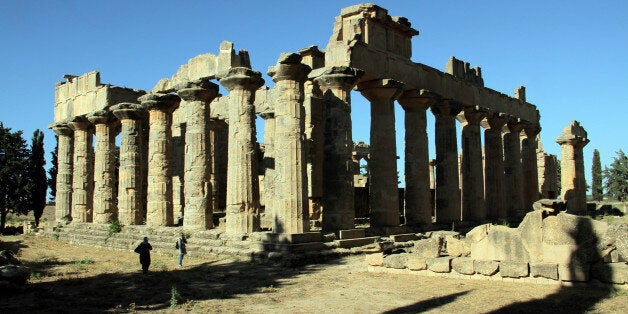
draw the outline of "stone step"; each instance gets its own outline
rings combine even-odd
[[[406,242],[411,241],[418,240],[421,238],[416,234],[412,233],[409,233],[405,234],[401,234],[391,235],[390,237],[392,241],[397,242]]]
[[[350,239],[337,240],[338,246],[341,248],[349,248],[362,246],[372,244],[379,240],[381,238],[378,236],[374,236],[372,237],[366,237],[362,238]]]

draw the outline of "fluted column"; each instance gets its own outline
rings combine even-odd
[[[58,135],[57,168],[56,193],[55,200],[55,220],[58,222],[68,222],[72,220],[72,201],[73,155],[73,132],[68,123],[64,122],[50,124],[50,128]]]
[[[143,107],[147,109],[149,113],[149,129],[147,191],[147,203],[146,224],[150,226],[170,226],[174,223],[173,218],[171,162],[172,136],[171,125],[171,117],[172,113],[179,105],[180,99],[177,95],[171,94],[151,93],[142,96],[138,99],[141,103]]]
[[[124,225],[135,225],[142,224],[145,220],[143,189],[143,180],[142,169],[143,159],[142,149],[143,131],[142,121],[146,115],[146,111],[139,104],[129,103],[121,103],[109,108],[120,121],[121,127],[119,162],[118,187],[118,221]]]
[[[88,120],[95,126],[96,144],[94,162],[94,178],[93,209],[94,211],[93,222],[102,224],[109,223],[117,220],[117,208],[115,190],[115,147],[116,129],[118,122],[110,110],[99,110],[87,116]]]
[[[484,130],[484,137],[485,165],[484,169],[485,191],[485,201],[488,218],[495,219],[506,219],[506,211],[504,195],[504,174],[502,136],[502,128],[507,120],[497,113],[490,113],[482,123]]]
[[[231,68],[226,76],[220,80],[220,84],[230,91],[228,107],[229,117],[229,131],[226,209],[226,232],[232,234],[240,234],[258,231],[260,227],[259,206],[258,160],[256,144],[255,112],[253,104],[256,90],[263,85],[264,81],[261,77],[261,73],[244,67]]]
[[[587,190],[585,178],[584,168],[583,147],[587,145],[589,141],[587,137],[587,133],[578,121],[573,121],[570,125],[564,128],[561,136],[555,140],[561,147],[561,198],[567,202],[567,212],[573,214],[581,215],[586,214],[587,207],[586,200],[586,190]]]
[[[509,218],[518,216],[516,214],[523,212],[524,207],[523,202],[523,175],[522,171],[520,138],[523,125],[516,118],[512,118],[507,123],[507,128],[503,128],[506,133],[503,134],[504,156],[505,189],[506,195],[507,215]]]
[[[263,198],[263,202],[265,209],[265,214],[271,217],[275,217],[275,196],[276,174],[276,164],[274,144],[275,144],[275,128],[276,122],[274,112],[264,112],[259,115],[264,119],[264,147],[263,162],[264,176],[263,187],[264,191]]]
[[[211,166],[210,181],[210,185],[212,189],[211,200],[212,211],[214,214],[225,207],[227,161],[228,139],[228,127],[224,121],[216,120],[212,120],[210,123],[210,160]]]
[[[436,193],[435,197],[436,217],[436,223],[449,223],[461,220],[461,209],[458,166],[458,157],[456,127],[456,121],[455,117],[462,109],[461,105],[451,101],[438,101],[430,107],[435,116],[436,168]]]
[[[210,149],[209,117],[210,103],[218,94],[218,85],[207,81],[192,83],[184,83],[174,87],[182,100],[180,105],[186,115],[185,147],[184,166],[184,191],[185,199],[184,208],[183,225],[186,230],[205,230],[213,227],[213,212],[210,202],[212,198],[212,188],[210,184],[211,162],[209,155]]]
[[[304,83],[311,68],[301,62],[302,56],[298,54],[292,54],[282,53],[276,65],[269,68],[268,73],[275,83],[274,91],[276,96],[274,106],[275,116],[275,125],[273,146],[275,163],[275,179],[273,232],[278,233],[301,233],[309,231],[308,216],[308,195],[306,166],[305,137],[305,110],[303,106],[304,90]]]
[[[524,183],[523,187],[524,191],[524,211],[532,211],[532,204],[539,199],[538,171],[537,158],[537,136],[540,131],[540,126],[531,124],[526,124],[524,127],[525,138],[522,142],[522,159],[523,177]]]
[[[357,88],[371,103],[371,121],[370,136],[369,185],[370,219],[371,227],[387,227],[399,225],[399,200],[397,170],[396,140],[394,106],[395,99],[401,94],[404,83],[388,79],[381,79],[360,83]]]
[[[364,72],[357,69],[346,67],[329,67],[315,70],[317,71],[310,76],[315,77],[315,81],[321,88],[325,101],[325,126],[324,135],[325,141],[323,167],[323,197],[322,226],[323,230],[353,229],[355,216],[354,201],[353,172],[351,168],[352,160],[352,132],[350,91]]]
[[[405,193],[405,221],[407,225],[432,225],[432,220],[433,208],[431,204],[430,179],[429,150],[428,145],[426,111],[429,107],[435,101],[433,97],[423,95],[418,91],[406,91],[397,99],[405,111],[405,180],[406,184]]]
[[[74,148],[72,205],[72,220],[79,222],[92,222],[93,212],[93,149],[92,145],[93,139],[93,127],[84,116],[77,116],[70,120],[69,126],[74,130]]]
[[[462,220],[467,221],[469,220],[479,222],[486,220],[487,214],[484,199],[484,181],[481,138],[480,121],[485,117],[485,112],[480,108],[476,106],[465,107],[458,117],[462,125],[461,143],[462,151],[461,166],[460,164],[462,186],[461,190],[462,202]]]

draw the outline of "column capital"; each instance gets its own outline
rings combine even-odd
[[[63,135],[68,136],[72,135],[73,131],[72,129],[69,125],[67,121],[60,121],[62,122],[57,122],[49,125],[48,127],[52,130],[58,135]]]
[[[403,91],[404,83],[395,80],[389,79],[377,79],[373,80],[359,83],[358,85],[358,89],[364,97],[368,99],[370,102],[393,101],[399,97]]]
[[[162,112],[170,113],[174,111],[179,105],[180,101],[180,97],[174,94],[153,93],[149,93],[138,98],[138,99],[143,107],[150,111],[153,110],[164,111]]]
[[[507,123],[506,115],[502,113],[496,112],[488,112],[486,115],[485,120],[484,118],[481,122],[481,126],[486,130],[501,130],[503,126]]]
[[[536,138],[536,136],[540,133],[541,129],[541,128],[540,124],[528,123],[524,123],[523,129],[528,139],[529,138]]]
[[[482,120],[487,114],[488,111],[484,108],[479,106],[465,106],[461,112],[456,117],[462,124],[479,125]]]
[[[427,109],[441,98],[438,94],[436,94],[424,89],[417,90],[413,89],[404,91],[397,99],[397,101],[402,107],[406,111],[423,111],[427,110]]]
[[[281,53],[276,65],[268,68],[267,74],[272,77],[273,81],[277,82],[285,80],[291,80],[299,82],[303,82],[307,79],[307,75],[313,70],[308,65],[301,63],[303,57],[299,54],[293,53]]]
[[[194,101],[211,102],[215,98],[216,98],[219,92],[219,88],[217,84],[213,83],[208,80],[201,80],[193,82],[188,82],[180,83],[174,86],[175,91],[180,98],[186,101]]]
[[[221,77],[219,81],[226,89],[230,91],[237,90],[247,90],[254,91],[261,87],[264,83],[264,81],[261,77],[261,73],[245,67],[235,67],[230,69],[225,75]]]
[[[115,121],[115,117],[111,111],[104,109],[106,110],[100,110],[89,114],[85,117],[94,125],[99,124],[108,124]]]
[[[71,129],[75,131],[80,130],[86,130],[91,129],[92,125],[89,121],[85,116],[86,115],[81,115],[70,118],[68,121],[68,124]]]
[[[507,121],[507,125],[508,131],[512,133],[516,133],[518,132],[520,133],[524,126],[524,125],[520,118],[513,116],[508,116]]]
[[[144,118],[146,115],[146,111],[140,104],[132,103],[120,103],[111,107],[110,106],[110,111],[120,120],[138,120]]]
[[[359,69],[343,66],[335,66],[333,67],[319,68],[310,73],[309,77],[314,79],[315,82],[325,89],[336,87],[348,91],[354,87],[358,80],[364,73],[364,71]]]
[[[442,100],[436,102],[431,106],[431,110],[435,116],[440,116],[438,115],[447,116],[451,116],[455,117],[461,110],[462,112],[463,106],[459,103],[454,101],[448,100]]]

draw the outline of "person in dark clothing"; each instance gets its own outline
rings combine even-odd
[[[183,267],[182,263],[184,255],[187,253],[186,246],[187,241],[186,240],[184,233],[181,233],[180,237],[177,241],[176,243],[176,247],[179,251],[179,254],[178,265],[180,268]]]
[[[149,266],[151,261],[150,256],[150,250],[152,250],[152,246],[148,243],[148,238],[144,236],[143,242],[138,245],[134,251],[135,252],[139,254],[140,263],[142,267],[143,274],[147,274]]]

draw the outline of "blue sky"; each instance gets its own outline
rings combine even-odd
[[[54,147],[54,135],[46,126],[53,120],[54,82],[63,81],[63,74],[80,74],[99,69],[103,83],[150,90],[160,78],[169,77],[190,58],[202,53],[217,53],[221,40],[234,41],[236,49],[248,49],[253,68],[263,73],[268,85],[273,83],[266,74],[268,66],[274,65],[281,52],[293,52],[314,44],[324,49],[331,34],[334,20],[341,8],[359,3],[355,1],[139,1],[38,1],[0,0],[0,70],[0,119],[6,126],[24,131],[29,140],[35,128],[45,129],[47,158]],[[585,127],[591,141],[584,152],[587,181],[590,181],[590,166],[594,147],[600,150],[603,165],[609,165],[619,148],[626,151],[625,107],[628,103],[628,1],[407,1],[376,1],[392,15],[406,17],[421,34],[413,39],[413,60],[443,70],[448,57],[453,56],[481,67],[486,86],[510,95],[517,86],[526,85],[528,102],[535,104],[541,112],[542,138],[546,152],[560,154],[560,148],[555,142],[563,127],[575,119]],[[354,139],[368,142],[369,116],[368,104],[358,93],[353,94]],[[398,155],[403,156],[403,111],[397,107]],[[433,156],[433,127],[429,127],[430,149]],[[399,169],[403,173],[401,159]]]

